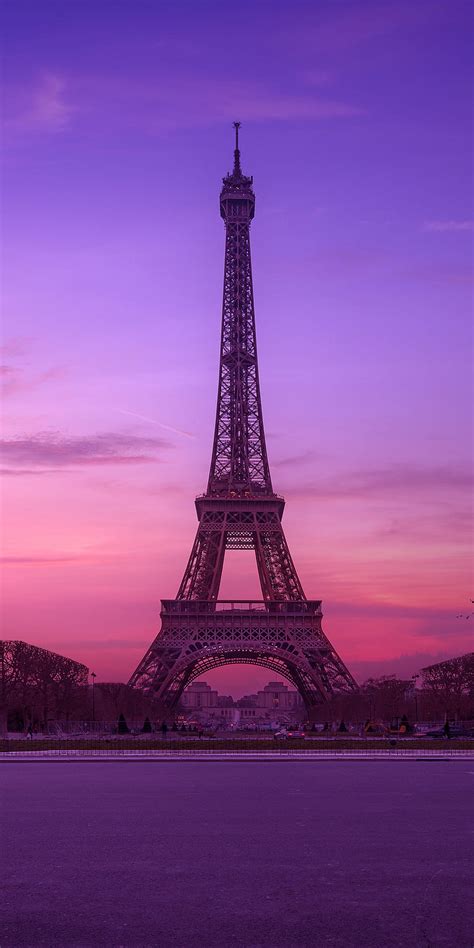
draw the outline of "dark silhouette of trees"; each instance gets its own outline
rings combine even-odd
[[[151,721],[156,717],[153,699],[149,697],[139,690],[121,682],[104,682],[95,685],[96,719],[105,722],[116,721],[120,711],[130,720],[137,724],[142,721],[146,715]]]
[[[86,666],[56,653],[20,641],[4,640],[0,642],[0,724],[5,733],[8,716],[12,717],[23,727],[31,722],[45,728],[50,718],[71,717],[75,711],[80,709],[88,678],[88,670]]]
[[[438,715],[464,718],[468,719],[474,717],[474,653],[469,653],[462,656],[444,661],[421,669],[422,688],[421,693],[421,700],[425,706]]]
[[[393,675],[369,679],[361,685],[357,693],[333,698],[327,705],[321,707],[317,720],[321,723],[328,720],[359,722],[370,720],[389,722],[400,719],[405,715],[410,723],[417,717],[420,721],[437,721],[447,716],[465,721],[474,719],[474,652],[423,668],[418,679],[421,685],[416,691],[414,679],[401,679]]]
[[[377,679],[370,678],[361,686],[361,695],[366,701],[365,706],[370,718],[381,718],[385,720],[392,719],[399,717],[406,711],[407,705],[412,701],[413,685],[412,680],[397,679],[395,675],[383,676]]]
[[[12,730],[25,730],[30,723],[36,728],[46,729],[49,722],[90,722],[91,700],[87,666],[56,653],[19,641],[0,641],[0,734],[6,734],[7,722]],[[413,679],[399,679],[394,675],[368,679],[357,692],[332,698],[326,705],[322,705],[316,720],[321,724],[328,721],[363,722],[369,720],[390,722],[405,715],[413,723],[417,709],[417,720],[436,721],[445,719],[474,720],[474,652],[465,655],[425,667],[417,678],[421,686],[415,692]],[[116,725],[120,715],[135,728],[142,726],[143,734],[152,731],[151,722],[161,719],[162,711],[152,697],[122,682],[102,682],[95,685],[95,721]],[[175,732],[178,726],[170,720],[170,726]]]

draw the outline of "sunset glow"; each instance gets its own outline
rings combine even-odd
[[[324,630],[358,681],[384,672],[411,674],[424,664],[472,649],[472,621],[456,617],[471,607],[470,249],[472,232],[469,147],[469,3],[319,3],[297,0],[293,5],[242,3],[239,21],[220,3],[114,4],[114,29],[110,30],[108,6],[91,4],[41,5],[21,0],[3,12],[9,37],[4,66],[7,80],[3,387],[4,539],[3,637],[45,646],[86,663],[101,680],[127,680],[159,629],[159,599],[175,597],[196,530],[194,498],[206,485],[214,424],[221,306],[224,235],[217,204],[221,181],[232,162],[232,119],[241,119],[242,169],[255,177],[256,213],[251,232],[261,388],[273,487],[287,499],[284,529],[307,597],[323,599]],[[220,598],[260,596],[253,554],[237,553],[226,559]],[[228,668],[212,674],[220,690],[240,695],[269,680],[268,670]],[[220,43],[228,19],[238,56],[229,56]]]

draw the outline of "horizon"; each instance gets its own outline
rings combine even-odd
[[[325,633],[357,680],[393,672],[402,676],[472,649],[470,546],[472,457],[469,353],[472,214],[470,183],[469,4],[461,1],[380,8],[377,3],[295,3],[296,15],[278,3],[270,22],[262,7],[241,3],[252,18],[252,38],[236,67],[219,48],[223,24],[239,35],[248,27],[214,2],[199,10],[182,0],[174,8],[118,5],[111,33],[105,6],[60,8],[21,0],[4,12],[6,37],[5,210],[4,468],[4,636],[48,648],[84,662],[102,681],[128,679],[159,630],[159,602],[176,594],[196,530],[194,499],[207,482],[216,404],[224,239],[217,202],[222,178],[233,163],[233,120],[239,118],[242,171],[255,177],[256,213],[251,231],[260,381],[273,487],[287,499],[283,525],[307,597],[322,599]],[[220,598],[261,598],[253,553],[227,553]],[[266,669],[229,667],[205,674],[209,685],[250,693],[268,680]]]

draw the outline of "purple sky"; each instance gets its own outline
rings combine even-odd
[[[197,526],[192,499],[206,484],[215,411],[224,236],[217,206],[221,180],[232,164],[232,119],[241,120],[242,169],[254,177],[257,203],[252,242],[262,396],[274,487],[288,498],[284,526],[307,595],[323,599],[326,632],[357,677],[391,671],[412,672],[422,664],[472,648],[471,621],[455,618],[469,611],[471,430],[470,407],[470,301],[472,218],[470,119],[471,3],[458,0],[403,2],[240,2],[55,2],[11,0],[3,5],[5,104],[4,354],[5,418],[4,636],[45,645],[84,661],[103,678],[126,680],[158,629],[159,599],[175,596]],[[226,563],[221,595],[257,595],[252,555],[233,554]],[[234,667],[213,674],[221,689],[239,693],[269,679],[264,669],[241,674]]]

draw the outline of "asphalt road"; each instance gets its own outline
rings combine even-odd
[[[2,831],[0,860],[2,872],[0,948],[27,946],[108,946],[128,948],[225,948],[229,946],[367,948],[447,946],[473,948],[474,927],[469,919],[472,850],[468,839],[472,813],[473,761],[379,762],[330,761],[326,762],[215,763],[73,762],[2,763],[0,770]]]

